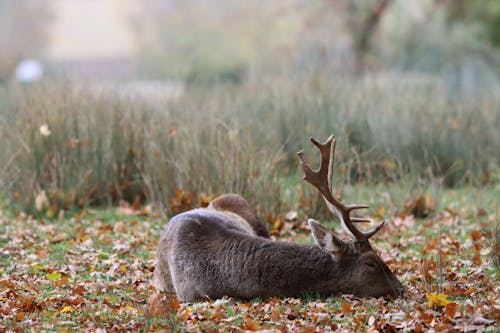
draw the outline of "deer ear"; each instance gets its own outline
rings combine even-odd
[[[337,255],[342,253],[345,247],[343,241],[339,239],[336,235],[320,224],[320,223],[313,219],[309,219],[308,224],[310,225],[313,237],[319,247],[326,251]]]

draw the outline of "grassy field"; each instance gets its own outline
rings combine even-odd
[[[366,182],[370,184],[388,183],[401,180],[413,184],[438,182],[447,187],[465,185],[483,186],[499,183],[500,122],[499,96],[489,92],[467,96],[456,93],[437,78],[424,77],[368,76],[362,79],[334,78],[324,74],[252,78],[238,85],[216,85],[209,87],[187,86],[181,96],[166,102],[131,96],[125,97],[108,92],[100,94],[61,82],[28,87],[0,86],[0,126],[3,148],[0,152],[0,188],[12,205],[29,212],[49,212],[54,216],[60,210],[100,206],[117,205],[120,201],[150,203],[166,213],[174,212],[168,200],[179,190],[208,195],[235,192],[244,194],[263,215],[280,211],[287,187],[281,182],[284,176],[296,177],[298,170],[297,151],[304,148],[309,161],[314,156],[307,139],[310,135],[324,141],[331,133],[337,137],[336,180],[337,184]],[[315,193],[300,185],[306,199]]]
[[[477,189],[467,187],[455,190],[429,190],[412,194],[403,187],[381,186],[348,186],[344,188],[345,200],[370,203],[370,215],[377,218],[390,216],[390,222],[372,241],[382,256],[408,289],[407,298],[388,302],[381,299],[357,299],[347,295],[324,298],[308,295],[301,299],[290,298],[257,299],[247,302],[228,298],[193,304],[178,303],[172,295],[156,295],[150,283],[154,266],[156,244],[165,221],[144,208],[122,207],[116,209],[71,211],[49,219],[46,215],[32,216],[9,209],[0,212],[0,331],[55,331],[60,332],[83,331],[215,331],[269,330],[277,332],[316,332],[343,329],[355,331],[433,330],[439,332],[447,329],[497,331],[500,323],[499,243],[500,233],[498,219],[500,188],[496,186]],[[278,240],[311,242],[303,211],[299,209],[297,219],[289,220],[285,209],[267,225]],[[408,195],[406,203],[400,199],[403,192]],[[322,221],[333,227],[337,225],[334,221]],[[411,213],[429,216],[417,218]]]
[[[25,331],[31,329],[49,331],[220,331],[263,330],[307,332],[343,329],[355,331],[495,330],[500,321],[499,276],[499,183],[500,119],[498,95],[486,91],[472,96],[461,95],[436,78],[375,76],[345,80],[315,73],[308,75],[250,78],[238,85],[186,86],[181,96],[162,102],[77,88],[62,82],[23,87],[0,86],[0,129],[3,141],[0,153],[0,250],[0,331]],[[277,240],[312,242],[305,220],[310,216],[335,226],[317,193],[301,179],[296,152],[304,148],[307,161],[318,159],[306,137],[313,136],[322,141],[333,132],[338,138],[334,180],[335,191],[349,202],[370,203],[369,216],[391,219],[374,240],[375,247],[408,288],[407,299],[387,302],[381,299],[361,300],[348,296],[258,299],[249,302],[227,299],[180,305],[173,295],[157,295],[151,285],[157,241],[168,216],[206,204],[216,195],[233,191],[247,198]]]

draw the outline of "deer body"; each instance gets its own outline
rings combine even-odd
[[[192,300],[206,298],[214,299],[227,295],[243,298],[263,297],[283,295],[294,296],[306,292],[324,292],[329,277],[335,275],[334,262],[331,256],[317,247],[284,242],[277,242],[248,233],[245,228],[238,228],[222,214],[209,213],[202,209],[188,212],[177,216],[170,221],[166,231],[167,237],[171,236],[169,265],[172,281],[178,296],[181,300]],[[328,287],[327,293],[336,292],[338,288],[335,283]]]
[[[337,235],[310,218],[309,223],[316,245],[306,245],[289,242],[271,240],[265,228],[244,199],[234,194],[227,194],[215,199],[207,209],[197,209],[174,216],[165,227],[158,245],[154,284],[161,291],[175,292],[181,301],[219,298],[223,296],[246,298],[280,296],[300,296],[306,294],[332,295],[339,292],[354,294],[361,297],[372,296],[400,296],[404,287],[370,246],[368,239],[384,224],[365,234],[351,226],[351,222],[360,218],[350,218],[347,209],[358,209],[365,206],[342,206],[340,217],[356,238],[352,243],[341,240]],[[336,207],[337,203],[323,188],[319,188],[329,207]],[[300,155],[308,182],[315,177]],[[332,143],[330,138],[323,146]],[[334,164],[331,155],[329,165]]]

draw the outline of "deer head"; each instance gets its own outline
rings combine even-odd
[[[321,160],[319,170],[312,170],[305,160],[302,151],[298,152],[298,157],[304,172],[304,179],[318,189],[324,200],[329,210],[339,218],[343,227],[352,237],[353,241],[344,241],[333,232],[327,229],[313,219],[308,220],[314,238],[320,248],[334,256],[343,276],[342,283],[339,284],[341,292],[354,294],[359,297],[402,296],[404,292],[404,287],[370,245],[369,239],[383,227],[385,221],[383,221],[370,231],[363,232],[355,227],[353,223],[366,222],[372,222],[367,218],[351,216],[352,211],[368,208],[368,206],[359,204],[347,205],[333,195],[331,182],[333,169],[336,141],[332,134],[323,144],[311,137],[311,142],[320,150]]]

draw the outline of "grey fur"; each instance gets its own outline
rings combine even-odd
[[[208,208],[193,210],[173,217],[166,226],[162,234],[158,245],[154,284],[160,291],[175,292],[181,301],[193,301],[203,299],[215,299],[226,295],[239,298],[246,298],[280,296],[300,296],[304,294],[314,294],[329,295],[339,292],[350,293],[363,297],[370,296],[400,295],[403,289],[402,285],[366,242],[344,242],[318,223],[309,222],[319,245],[306,245],[288,242],[274,241],[257,235],[257,231],[264,226],[246,221],[237,211],[229,212]],[[325,244],[332,250],[330,242],[333,238],[335,242],[334,251],[328,251]],[[328,234],[326,243],[322,238]]]

